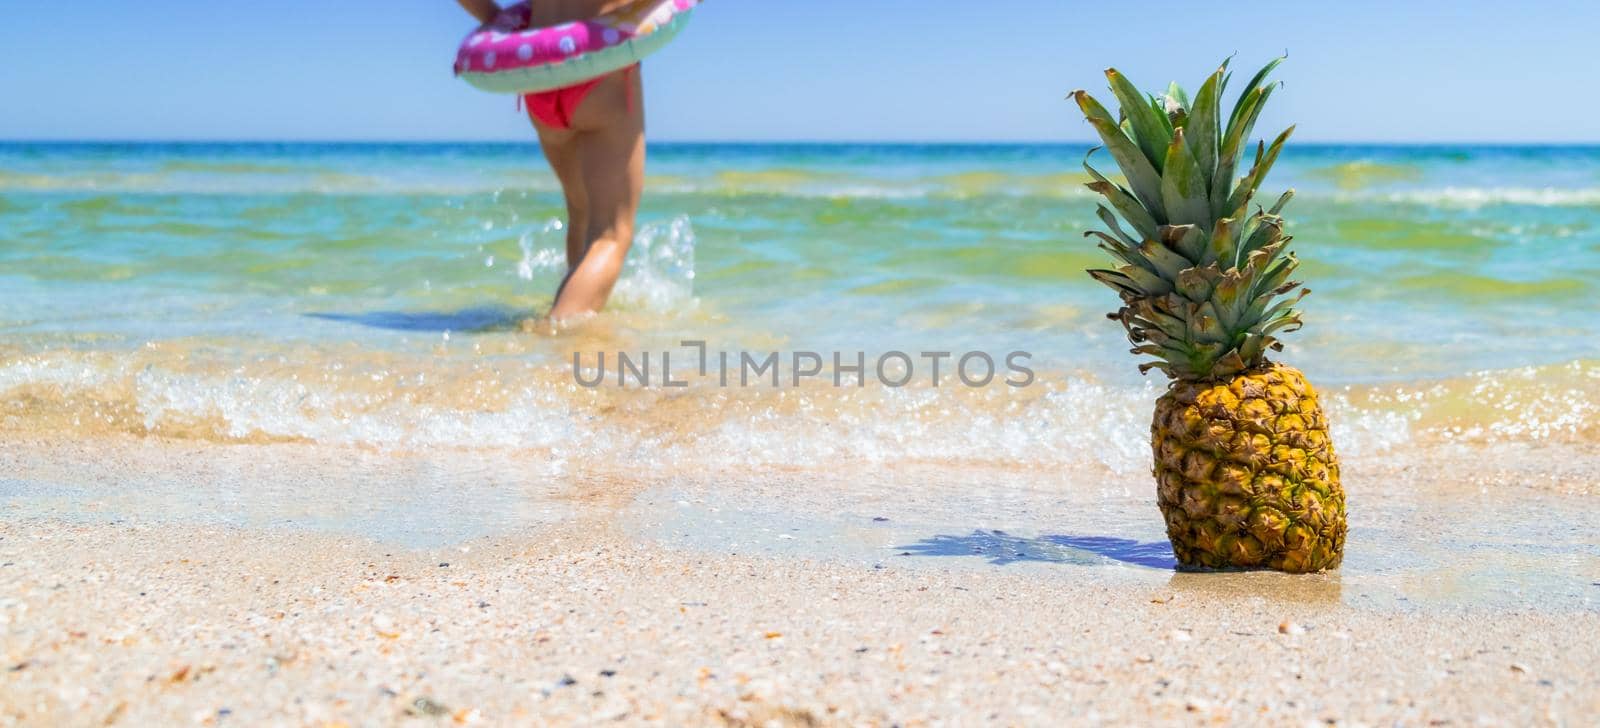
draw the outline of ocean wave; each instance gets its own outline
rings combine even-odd
[[[160,163],[159,170],[166,172],[180,172],[239,175],[261,174],[266,175],[311,174],[337,171],[331,168],[273,162],[265,162],[219,159],[174,159]]]
[[[1144,468],[1150,391],[1123,390],[1079,378],[1020,396],[1010,391],[812,387],[795,390],[723,389],[702,382],[685,390],[576,387],[565,366],[511,361],[454,361],[435,366],[373,353],[331,362],[304,363],[305,353],[240,362],[205,358],[198,352],[87,354],[57,351],[0,362],[0,427],[39,435],[49,431],[130,433],[234,442],[298,441],[405,449],[449,448],[530,450],[557,460],[600,458],[617,464],[718,466],[745,463],[798,466],[839,459],[875,462],[954,460],[1029,465],[1094,462],[1123,473]]]
[[[337,195],[456,196],[513,192],[560,193],[560,186],[552,174],[538,167],[449,173],[423,177],[364,171],[339,171],[324,167],[217,162],[172,161],[146,172],[24,172],[0,170],[0,192],[192,195]],[[780,197],[822,199],[906,200],[931,198],[964,199],[987,197],[1091,198],[1094,194],[1082,187],[1081,175],[1025,175],[985,172],[899,179],[820,171],[777,169],[721,172],[708,176],[648,174],[645,187],[653,194],[713,197],[719,198]]]
[[[375,175],[349,173],[320,169],[286,169],[271,172],[263,171],[206,174],[206,169],[164,169],[159,171],[141,172],[103,172],[35,173],[0,170],[0,192],[94,193],[105,194],[210,195],[320,194],[337,195],[360,194],[455,194],[471,191],[492,191],[493,187],[452,185],[448,183],[404,183]]]
[[[125,352],[56,350],[0,355],[0,430],[31,435],[126,433],[240,442],[303,441],[400,449],[456,448],[530,450],[557,461],[597,458],[619,465],[702,467],[754,464],[802,467],[820,462],[961,462],[1022,467],[1099,466],[1118,473],[1135,473],[1149,467],[1148,427],[1158,384],[1112,385],[1082,373],[1042,372],[1034,387],[833,387],[827,380],[794,388],[727,387],[693,376],[684,388],[587,387],[576,384],[566,356],[532,357],[489,353],[424,357],[349,348],[242,353],[170,344]],[[1324,391],[1323,397],[1341,454],[1358,457],[1401,452],[1420,443],[1600,442],[1600,362],[1576,362],[1556,366],[1496,371],[1418,384],[1351,387]]]
[[[1423,178],[1423,170],[1418,165],[1382,163],[1365,160],[1359,160],[1310,170],[1307,174],[1314,178],[1330,181],[1341,190],[1357,190],[1379,185],[1414,181]]]
[[[1445,187],[1441,188],[1404,190],[1378,193],[1343,194],[1336,196],[1343,201],[1364,202],[1378,201],[1460,209],[1474,209],[1488,206],[1505,205],[1547,207],[1600,206],[1600,188],[1512,187]]]
[[[160,189],[165,176],[157,173],[86,172],[82,173],[43,173],[11,171],[0,169],[0,191],[81,192],[111,191],[116,192],[134,192]]]
[[[0,192],[195,195],[295,195],[466,196],[514,192],[553,195],[561,191],[554,177],[540,166],[440,170],[423,175],[380,168],[339,170],[322,165],[301,165],[205,160],[170,160],[145,170],[28,171],[0,169]],[[651,173],[645,187],[653,195],[728,199],[767,198],[883,200],[970,200],[992,198],[1089,201],[1097,195],[1083,186],[1085,175],[1075,172],[1047,174],[1000,169],[979,169],[939,174],[877,175],[861,170],[774,168],[720,171],[709,174]],[[1299,204],[1327,201],[1351,204],[1396,204],[1468,210],[1494,206],[1600,207],[1600,187],[1469,186],[1419,187],[1417,170],[1410,166],[1354,162],[1305,171],[1305,181],[1318,183],[1299,191]]]

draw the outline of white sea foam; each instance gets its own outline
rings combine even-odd
[[[1512,187],[1445,187],[1440,188],[1345,194],[1336,195],[1338,199],[1357,202],[1382,201],[1462,209],[1474,209],[1487,206],[1506,205],[1549,207],[1590,206],[1600,205],[1600,188]]]
[[[614,293],[617,303],[626,308],[660,312],[668,312],[693,303],[693,292],[696,238],[691,221],[687,216],[679,216],[667,222],[647,224],[636,233],[624,277],[619,280]]]
[[[538,169],[424,176],[287,168],[266,173],[215,173],[161,170],[130,172],[0,172],[0,192],[91,192],[95,193],[245,195],[313,193],[327,195],[427,195],[454,196],[503,193],[509,190],[545,194],[561,192],[554,177]],[[742,181],[677,176],[646,180],[653,195],[776,196],[810,199],[904,200],[945,197],[965,198],[986,196],[1091,199],[1097,195],[1079,184],[1044,185],[1025,175],[1009,179],[999,173],[996,180],[974,188],[938,179],[881,179],[865,176],[834,179],[828,177]],[[1301,190],[1301,199],[1323,198],[1356,203],[1384,202],[1467,209],[1498,205],[1561,207],[1600,205],[1600,187],[1447,186],[1324,192]]]
[[[143,350],[114,355],[58,351],[0,364],[0,402],[10,414],[0,424],[39,433],[53,426],[161,433],[227,440],[305,440],[328,444],[404,449],[456,448],[538,452],[553,463],[592,458],[623,466],[737,467],[747,465],[813,466],[824,463],[962,462],[1027,467],[1097,466],[1117,474],[1136,474],[1149,468],[1148,423],[1157,385],[1114,386],[1078,376],[1041,373],[1040,390],[1015,391],[1003,386],[974,390],[958,387],[755,389],[722,389],[705,382],[674,391],[576,387],[562,366],[489,359],[435,370],[426,358],[377,359],[348,367],[339,361],[301,362],[283,355],[240,361],[236,355],[155,355]],[[1439,393],[1398,397],[1401,406],[1357,405],[1345,394],[1324,396],[1340,454],[1357,457],[1397,452],[1416,440],[1422,413],[1433,407],[1455,408],[1458,397]],[[1537,395],[1527,411],[1501,406],[1473,426],[1478,435],[1513,440],[1582,432],[1580,419],[1594,417],[1596,404],[1580,395],[1564,410],[1556,402],[1567,390]],[[1515,383],[1482,385],[1476,396],[1524,403]]]
[[[536,272],[564,272],[566,261],[564,248],[565,242],[564,236],[565,224],[561,219],[551,219],[546,222],[541,229],[526,231],[519,236],[518,243],[522,256],[517,265],[517,276],[524,281],[532,281]],[[543,244],[549,247],[536,247]]]
[[[1363,408],[1351,404],[1348,397],[1335,394],[1323,398],[1329,421],[1330,435],[1341,453],[1352,456],[1380,454],[1402,446],[1412,440],[1414,424],[1421,414],[1415,410]]]
[[[338,390],[299,381],[259,377],[191,374],[149,368],[135,377],[135,397],[145,427],[153,431],[169,426],[211,421],[223,423],[223,436],[234,439],[268,438],[309,440],[324,444],[381,446],[418,449],[438,446],[483,449],[558,449],[577,440],[572,411],[558,390],[525,388],[512,394],[507,406],[496,409],[462,409],[409,403],[405,398],[375,397],[369,392]]]

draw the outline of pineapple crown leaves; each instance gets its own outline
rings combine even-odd
[[[1293,306],[1309,292],[1290,279],[1297,266],[1280,213],[1294,194],[1290,189],[1268,209],[1249,210],[1256,193],[1295,127],[1285,130],[1270,143],[1257,142],[1249,170],[1235,178],[1257,119],[1277,85],[1266,79],[1284,58],[1275,59],[1255,74],[1225,116],[1221,101],[1231,76],[1226,61],[1204,81],[1192,98],[1174,82],[1162,95],[1145,94],[1113,68],[1105,73],[1120,107],[1117,118],[1083,89],[1071,94],[1123,174],[1125,186],[1103,175],[1085,160],[1089,188],[1106,200],[1096,210],[1106,229],[1086,232],[1120,264],[1114,269],[1090,270],[1089,275],[1118,292],[1124,306],[1109,317],[1124,324],[1135,353],[1157,358],[1139,367],[1143,373],[1155,368],[1178,380],[1221,379],[1262,365],[1266,352],[1283,348],[1275,336],[1298,329],[1302,321]]]

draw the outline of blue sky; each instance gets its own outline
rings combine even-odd
[[[1600,99],[1592,79],[1600,2],[1223,2],[1071,2],[1064,0],[709,0],[680,39],[645,66],[650,134],[660,140],[1086,140],[1089,132],[1062,97],[1073,88],[1103,89],[1102,68],[1113,64],[1140,84],[1194,83],[1230,52],[1251,69],[1285,49],[1291,56],[1279,75],[1288,85],[1263,129],[1298,121],[1302,141],[1600,141]],[[453,48],[472,23],[450,0],[117,1],[14,2],[0,12],[0,139],[247,139],[520,140],[532,134],[509,98],[479,93],[450,76]]]

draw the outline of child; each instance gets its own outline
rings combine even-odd
[[[642,187],[646,152],[642,90],[638,64],[629,68],[565,88],[525,95],[523,99],[545,155],[563,189],[567,206],[566,249],[567,270],[547,318],[558,324],[602,310],[621,271],[632,240]],[[629,4],[628,0],[533,0],[530,27],[546,27],[599,16]],[[478,21],[489,24],[501,10],[495,0],[457,0]]]

